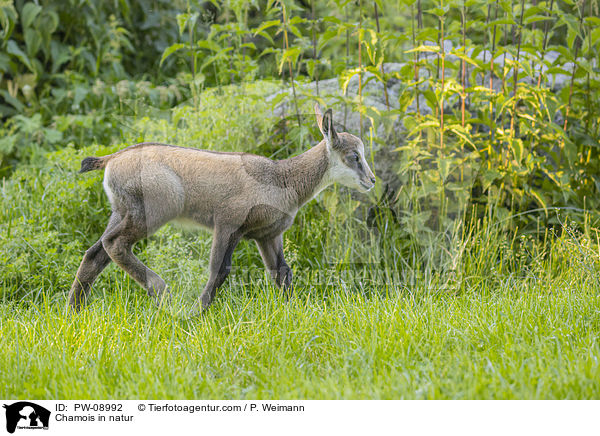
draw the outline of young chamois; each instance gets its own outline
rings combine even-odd
[[[104,168],[103,186],[112,207],[112,214],[101,238],[86,251],[69,294],[69,305],[78,310],[84,302],[95,279],[112,260],[159,302],[169,292],[165,281],[140,261],[132,252],[133,244],[154,232],[169,221],[191,222],[212,230],[213,238],[210,259],[210,275],[200,299],[202,308],[207,309],[230,271],[233,250],[242,238],[253,239],[257,245],[265,265],[278,286],[287,289],[291,287],[292,273],[284,258],[282,233],[291,226],[298,209],[329,185],[336,182],[366,192],[373,187],[376,179],[365,159],[363,142],[350,133],[337,133],[334,127],[331,108],[323,116],[317,104],[315,112],[319,128],[324,138],[320,143],[300,155],[280,161],[245,153],[225,153],[153,143],[140,143],[103,157],[87,157],[82,162],[80,173]]]

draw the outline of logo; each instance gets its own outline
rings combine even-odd
[[[48,429],[50,416],[51,412],[45,408],[34,403],[23,401],[3,406],[6,410],[6,428],[9,433],[14,433],[16,429]]]

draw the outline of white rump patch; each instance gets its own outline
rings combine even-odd
[[[105,168],[103,184],[103,187],[108,197],[110,203],[114,208],[114,195],[109,186],[108,179],[109,181],[110,173],[110,164],[105,167]]]

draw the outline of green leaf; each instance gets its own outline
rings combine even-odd
[[[514,156],[516,161],[520,164],[522,162],[524,155],[524,145],[521,139],[516,138],[512,140],[511,147]]]
[[[334,40],[338,36],[341,31],[341,29],[340,28],[336,28],[332,26],[325,31],[325,32],[320,35],[319,40],[318,49],[321,50],[329,41]]]
[[[529,187],[529,192],[542,208],[543,208],[546,215],[548,214],[547,205],[547,201],[546,203],[545,197],[542,193],[534,189],[530,188]]]
[[[437,53],[441,50],[439,45],[421,45],[417,47],[406,51],[405,53],[422,52],[426,52]]]
[[[184,33],[187,22],[189,19],[190,14],[186,13],[181,13],[183,14],[177,14],[176,18],[178,25],[179,33],[180,37]]]
[[[88,88],[81,86],[77,86],[75,89],[74,94],[73,105],[78,107],[80,103],[84,100],[88,93]]]
[[[559,52],[562,56],[561,62],[562,61],[573,61],[574,57],[573,50],[561,45],[555,45],[550,48],[553,50],[555,50]]]
[[[45,139],[48,143],[53,144],[57,143],[62,140],[63,136],[62,132],[52,128],[47,128],[43,129]]]
[[[451,166],[454,160],[450,157],[439,157],[437,162],[438,170],[442,179],[442,181],[445,181],[448,176],[449,175]]]
[[[55,32],[58,27],[59,23],[59,19],[58,15],[55,11],[49,10],[51,11],[44,11],[42,15],[42,19],[37,27],[37,29],[44,33],[45,35],[49,35]]]
[[[249,48],[255,50],[257,50],[257,48],[255,44],[251,42],[246,42],[241,45],[240,48]]]
[[[259,34],[265,30],[274,26],[278,26],[281,24],[281,20],[270,20],[262,23],[262,25],[255,29],[253,29],[254,33],[255,36]]]
[[[494,182],[496,180],[502,177],[502,172],[501,174],[498,170],[491,168],[493,169],[485,169],[483,170],[481,175],[482,183],[482,188],[484,191],[489,189],[490,187]]]
[[[306,23],[307,21],[307,19],[303,18],[300,16],[296,15],[289,20],[289,24],[299,24]]]
[[[10,57],[5,54],[1,52],[0,53],[0,73],[3,73],[9,71],[10,67]]]
[[[434,92],[430,89],[425,89],[422,94],[425,98],[427,102],[430,109],[431,109],[433,113],[439,106],[438,100]],[[438,124],[439,126],[439,121]]]
[[[332,23],[338,25],[342,25],[343,22],[337,17],[333,16],[326,16],[322,19],[324,23]]]
[[[414,136],[417,133],[429,127],[435,128],[439,128],[441,126],[440,125],[439,121],[435,120],[428,120],[430,121],[419,122],[421,123],[417,124],[413,130],[409,132],[408,137]]]
[[[35,57],[39,49],[42,42],[42,37],[40,33],[36,29],[32,28],[26,28],[24,32],[25,41],[27,49],[27,53],[30,58]]]
[[[21,19],[23,28],[26,29],[30,27],[33,21],[42,9],[42,7],[32,2],[27,2],[24,6],[21,12]]]
[[[469,137],[471,136],[470,132],[465,129],[462,125],[458,124],[452,124],[447,127],[448,131],[452,132],[474,148],[475,149],[477,149],[477,146],[473,143]]]
[[[17,111],[22,112],[25,108],[25,106],[16,98],[10,95],[6,90],[0,89],[0,96],[2,96],[6,102],[7,102],[13,106]]]
[[[441,18],[442,17],[449,11],[449,5],[447,4],[443,7],[434,8],[424,11],[427,13],[434,15]]]
[[[177,51],[186,47],[186,45],[182,43],[176,43],[166,48],[162,55],[159,65],[159,67],[162,66],[163,62],[172,54]]]
[[[600,17],[592,16],[588,17],[586,17],[584,18],[584,22],[593,26],[600,26]]]
[[[279,74],[283,73],[282,72],[283,66],[286,60],[289,60],[294,66],[301,52],[301,48],[299,47],[293,47],[284,51],[283,55],[279,65]]]
[[[278,53],[279,51],[279,50],[272,47],[267,47],[262,51],[258,57],[260,58],[263,56],[274,53]]]
[[[18,139],[18,135],[16,134],[14,135],[8,135],[1,138],[0,139],[0,155],[7,155],[11,153],[14,149]]]
[[[436,28],[432,27],[426,27],[425,29],[420,32],[416,35],[416,40],[419,41],[437,41],[438,39],[438,32]]]
[[[52,73],[56,73],[63,64],[71,59],[71,53],[68,48],[68,47],[57,41],[52,40],[50,44],[50,48],[52,63]]]
[[[352,77],[359,73],[361,69],[355,68],[355,69],[345,70],[341,76],[341,78],[340,76],[342,92],[345,94],[349,83]]]
[[[16,15],[14,11],[11,7],[0,7],[0,37],[5,41],[11,36],[16,23]]]
[[[306,66],[309,77],[314,78],[315,67],[316,63],[315,60],[311,59],[306,61]]]
[[[567,33],[567,47],[574,47],[574,43],[575,39],[578,35],[578,34],[577,30],[572,28],[568,28]]]
[[[187,13],[179,14],[177,16],[177,20],[180,37],[183,34],[186,28],[193,29],[199,16],[198,12],[191,14]]]
[[[593,29],[590,36],[592,41],[592,45],[596,45],[600,40],[600,27],[595,27],[597,28]]]
[[[259,35],[268,40],[271,44],[275,44],[274,41],[270,35],[265,31],[259,31],[261,32],[256,32],[255,35]]]
[[[295,26],[291,24],[289,24],[288,27],[291,32],[296,36],[299,38],[302,38],[303,36],[300,30]]]
[[[196,47],[199,48],[206,49],[215,52],[217,52],[221,50],[221,46],[214,41],[212,40],[201,40],[197,42]]]
[[[572,71],[565,70],[565,69],[561,67],[556,66],[550,68],[545,71],[545,75],[558,74],[568,75],[572,74]]]
[[[450,54],[457,57],[462,60],[476,67],[480,67],[480,65],[473,59],[467,55],[462,52],[462,49],[454,49],[452,50],[451,50],[449,54]]]
[[[35,72],[35,70],[30,60],[24,52],[20,48],[15,41],[11,39],[8,42],[6,52],[18,58],[30,71]]]
[[[524,9],[523,14],[524,19],[526,19],[532,16],[536,15],[540,15],[544,14],[544,9],[538,6],[529,6]]]
[[[279,92],[279,93],[275,95],[275,96],[270,102],[273,108],[274,107],[278,105],[278,104],[286,98],[288,97],[288,94],[285,92]]]
[[[546,16],[542,15],[533,15],[525,19],[524,20],[524,24],[530,24],[536,22],[549,20],[553,20],[553,18],[551,17]]]
[[[488,23],[488,27],[492,27],[498,25],[516,25],[516,21],[514,19],[508,18],[503,18],[499,19],[493,20]]]

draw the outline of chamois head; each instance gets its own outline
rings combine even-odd
[[[326,142],[330,155],[330,176],[333,182],[340,183],[351,188],[357,189],[362,192],[366,192],[373,188],[376,180],[374,175],[365,159],[364,152],[364,145],[360,138],[345,132],[338,133],[334,128],[332,114],[332,110],[328,109],[323,116],[317,103],[315,106],[315,112],[319,128]]]

